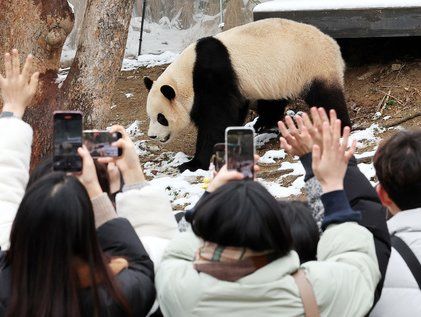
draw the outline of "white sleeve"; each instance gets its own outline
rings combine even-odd
[[[140,189],[134,189],[118,194],[116,198],[116,208],[118,216],[123,217],[129,220],[143,244],[150,257],[154,263],[156,269],[161,261],[162,255],[169,242],[179,233],[177,223],[174,216],[169,198],[165,191],[152,185],[148,185]]]
[[[16,118],[1,118],[0,121],[0,245],[3,250],[8,248],[9,244],[9,238],[11,227],[20,203],[24,195],[29,176],[29,168],[33,133],[32,129],[28,124],[21,120]]]

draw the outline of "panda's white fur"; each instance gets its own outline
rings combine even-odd
[[[216,35],[215,38],[219,39],[228,49],[233,67],[238,77],[240,90],[246,99],[250,100],[292,98],[298,97],[305,87],[314,79],[318,79],[328,84],[343,87],[344,83],[343,77],[345,66],[338,44],[331,38],[312,26],[284,19],[265,19],[234,28]],[[197,43],[193,43],[183,51],[181,55],[176,59],[154,83],[148,96],[147,105],[147,112],[150,119],[149,136],[153,136],[162,141],[171,140],[190,124],[191,120],[189,114],[192,108],[194,97],[192,73],[196,57],[195,47]],[[176,93],[176,98],[170,102],[161,92],[160,87],[164,85],[169,85],[173,87]],[[159,124],[156,119],[159,113],[163,113],[169,122],[168,128]]]

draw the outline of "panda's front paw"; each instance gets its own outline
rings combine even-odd
[[[179,166],[178,167],[181,173],[185,171],[186,170],[195,171],[199,169],[208,169],[205,167],[203,167],[199,160],[195,159],[192,159],[192,160],[182,164]]]

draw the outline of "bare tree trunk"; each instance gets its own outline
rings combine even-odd
[[[63,45],[67,36],[72,31],[74,16],[66,0],[0,0],[0,71],[4,72],[3,53],[16,47],[21,53],[22,60],[31,52],[34,56],[36,70],[41,72],[39,91],[33,102],[33,106],[26,111],[25,120],[34,128],[34,139],[32,155],[32,167],[52,149],[52,113],[57,107],[57,94],[58,88],[55,82],[60,63],[60,58]]]
[[[112,94],[124,55],[130,21],[134,3],[132,0],[90,0],[87,4],[76,56],[69,74],[62,87],[60,102],[65,109],[75,109],[83,111],[86,121],[86,127],[103,127],[105,117],[110,110]]]

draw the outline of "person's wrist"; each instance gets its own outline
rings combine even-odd
[[[121,171],[125,185],[131,185],[143,182],[147,181],[140,167],[139,168],[123,170]]]
[[[99,196],[103,193],[102,189],[99,184],[100,183],[93,183],[85,185],[86,188],[90,199],[93,199]]]
[[[3,107],[2,112],[11,112],[13,113],[15,117],[22,118],[25,111],[25,107],[17,105],[14,105],[9,103],[5,103]]]
[[[342,190],[344,189],[343,182],[343,181],[339,182],[320,182],[322,189],[323,193],[327,193],[335,191]]]

